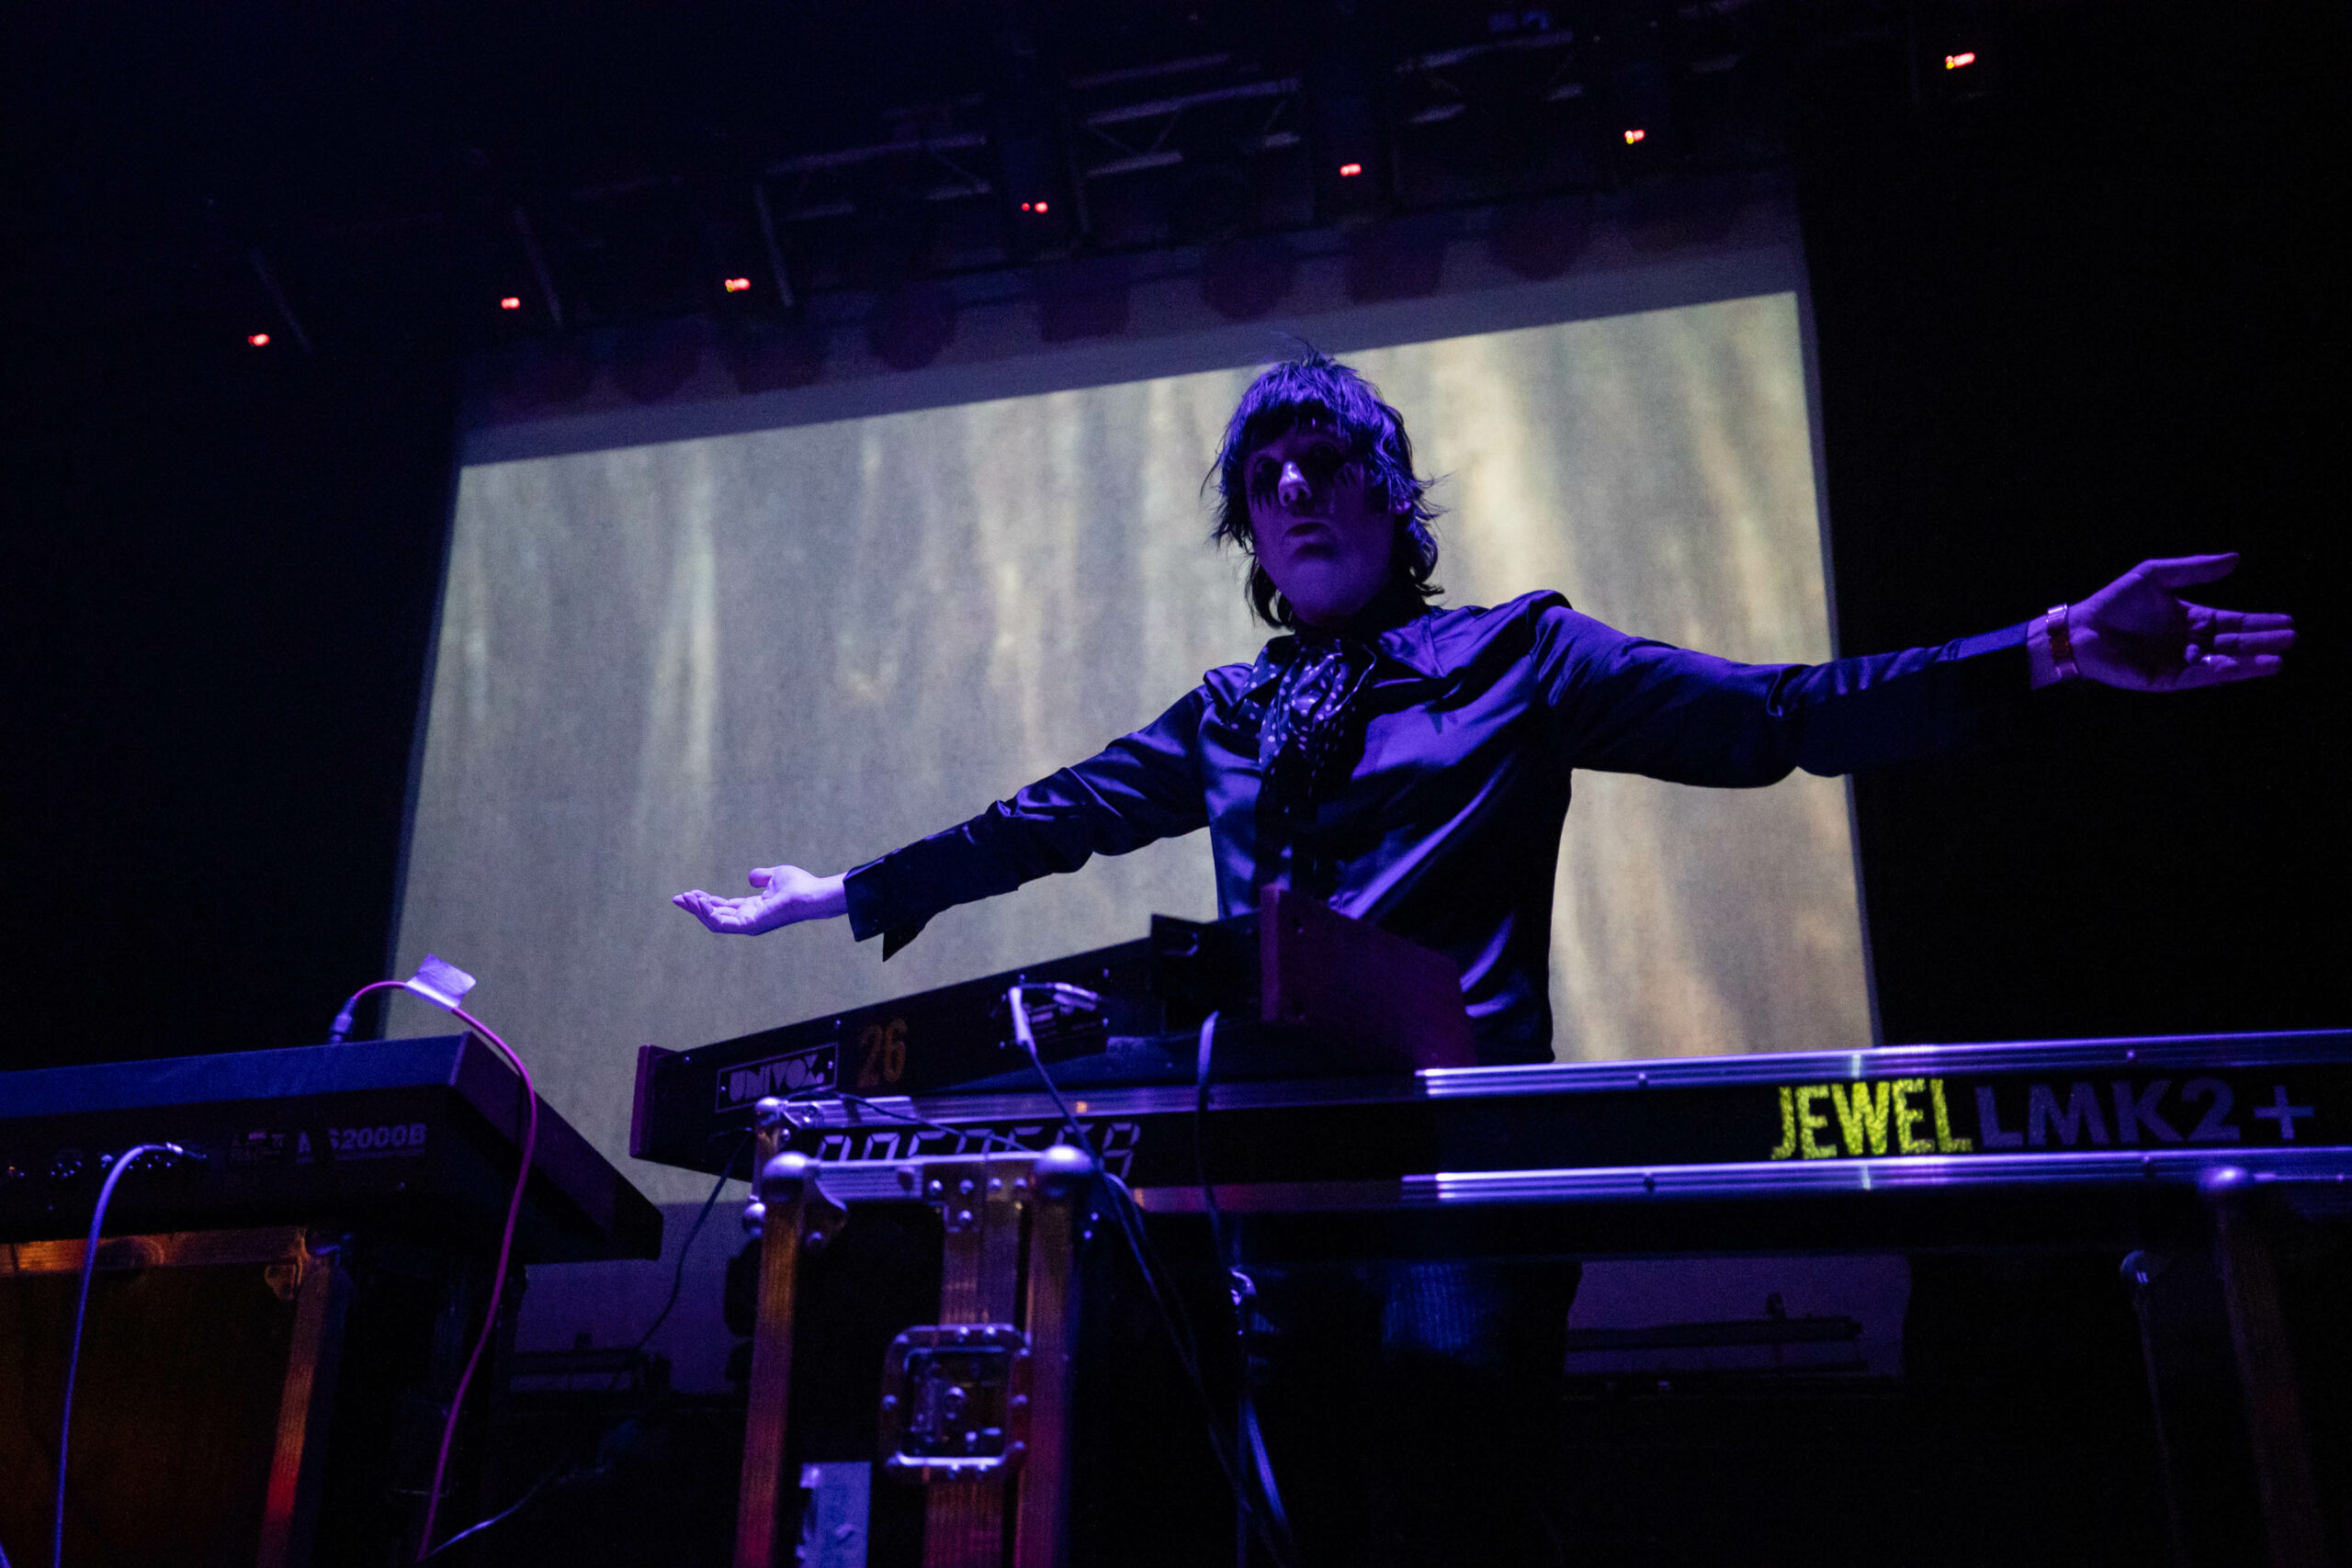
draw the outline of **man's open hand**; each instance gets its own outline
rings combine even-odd
[[[2145,561],[2071,609],[2066,618],[2075,662],[2085,677],[2109,685],[2141,691],[2188,690],[2278,673],[2294,636],[2291,615],[2217,610],[2181,599],[2178,590],[2224,578],[2240,559],[2232,553]]]
[[[673,903],[698,918],[710,931],[729,934],[756,934],[801,921],[836,917],[847,912],[843,876],[819,876],[796,866],[783,865],[751,870],[749,884],[761,891],[747,897],[726,899],[698,889],[674,895]]]

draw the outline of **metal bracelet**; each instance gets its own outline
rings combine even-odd
[[[2058,679],[2064,682],[2081,679],[2081,672],[2075,660],[2067,624],[2069,604],[2060,603],[2046,613],[2046,632]]]

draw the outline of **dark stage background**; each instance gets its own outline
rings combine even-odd
[[[2338,429],[2347,320],[2332,220],[2346,202],[2340,8],[2051,6],[1996,11],[2003,72],[1993,101],[1931,112],[1910,103],[1902,51],[1861,48],[1808,58],[1793,95],[1792,146],[1814,288],[1838,628],[1849,652],[1928,642],[2008,622],[2098,586],[2141,557],[2237,547],[2247,560],[2219,603],[2296,613],[2304,637],[2282,681],[2170,702],[2086,690],[2052,694],[2030,743],[2001,756],[1864,780],[1858,790],[1866,910],[1885,1039],[1896,1042],[2344,1025],[2346,470]],[[6,1066],[314,1043],[343,996],[382,966],[454,459],[459,342],[437,327],[263,361],[187,301],[198,196],[264,163],[256,140],[337,112],[331,84],[285,90],[246,69],[277,10],[107,6],[15,10],[0,51],[8,168],[0,252],[6,389],[6,635],[9,663]]]

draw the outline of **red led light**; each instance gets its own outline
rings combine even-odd
[[[1974,63],[1977,57],[1973,51],[1963,51],[1944,56],[1944,67],[1948,70],[1959,69]]]
[[[1021,209],[1024,212],[1046,213],[1049,209],[1048,202],[1042,200],[1033,201],[1023,201],[1021,205]]]
[[[519,297],[513,296],[502,297],[499,301],[500,309],[507,310],[518,310],[522,305]]]
[[[1623,131],[1623,139],[1626,144],[1631,145],[1645,140],[1646,130],[1642,129],[1628,129]]]
[[[747,291],[751,286],[750,278],[742,276],[724,278],[723,285],[725,291],[731,294]]]
[[[1361,175],[1363,171],[1363,165],[1359,163],[1351,163],[1340,164],[1338,172],[1341,177],[1351,177]]]
[[[247,336],[246,341],[250,345],[257,348],[266,346],[271,341],[270,335],[266,333],[254,333]]]
[[[1039,200],[1035,205],[1035,210],[1040,214],[1048,212],[1048,203],[1043,200]]]

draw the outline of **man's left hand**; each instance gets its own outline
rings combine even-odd
[[[2294,642],[2292,617],[2282,614],[2256,614],[2211,608],[2184,600],[2178,591],[2228,576],[2240,559],[2236,553],[2144,561],[2087,599],[2071,606],[2066,617],[2075,660],[2085,678],[2120,688],[2155,692],[2188,690],[2278,673],[2283,654]]]

